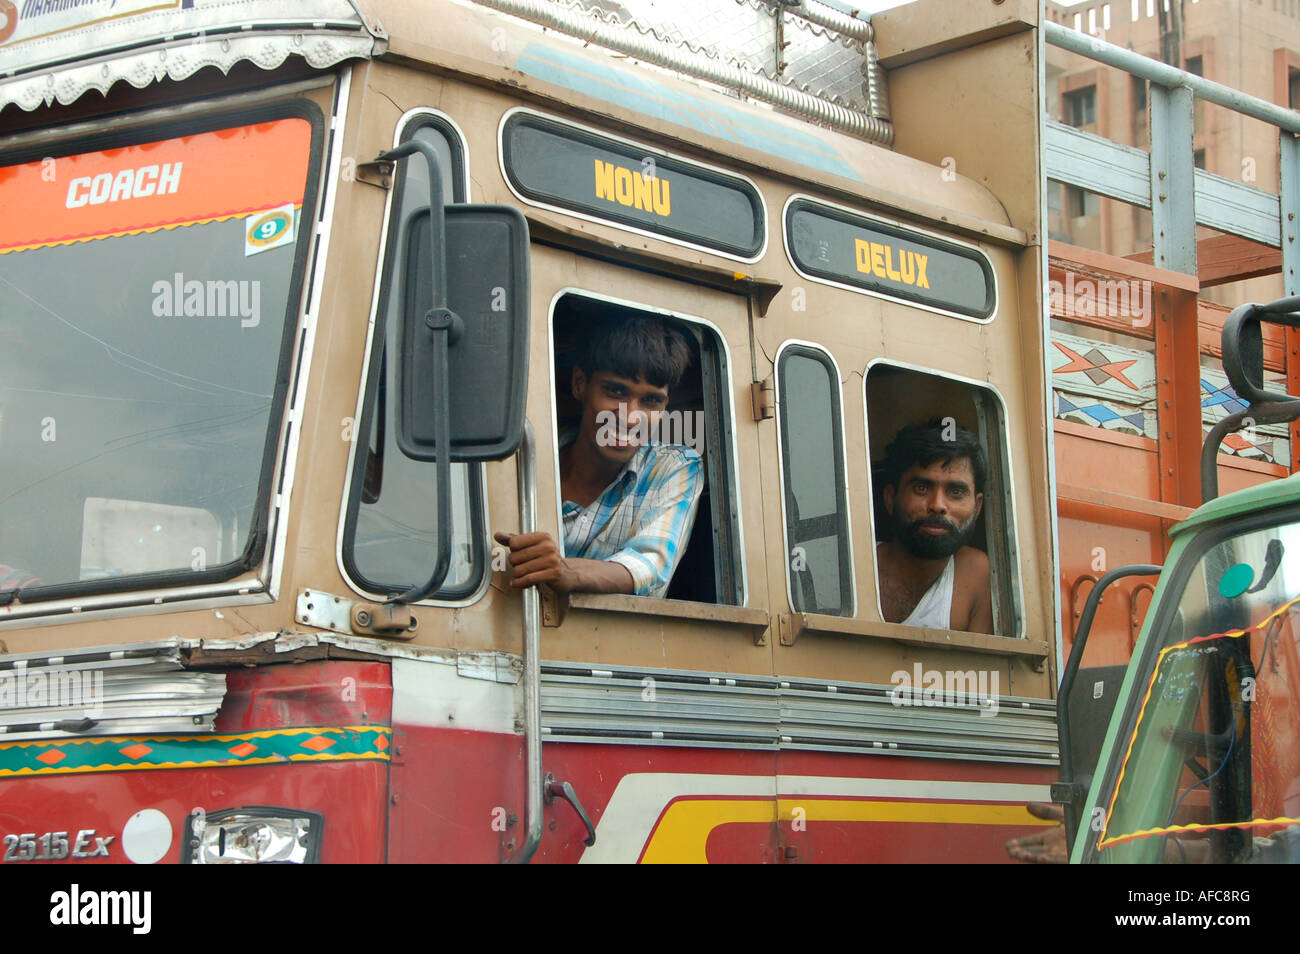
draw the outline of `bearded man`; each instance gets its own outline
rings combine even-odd
[[[987,468],[986,457],[975,435],[951,422],[935,419],[924,425],[911,425],[900,430],[885,452],[882,500],[892,531],[892,538],[877,547],[881,607],[885,620],[907,625],[993,634],[989,561],[986,553],[967,545],[974,532],[982,507]]]

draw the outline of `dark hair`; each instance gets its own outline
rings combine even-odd
[[[946,466],[956,460],[969,459],[974,476],[975,492],[982,493],[987,476],[987,460],[984,450],[973,433],[950,422],[945,426],[944,419],[934,418],[925,424],[908,425],[900,430],[885,450],[883,473],[886,482],[898,491],[903,474],[915,464],[925,468],[939,461]],[[944,440],[944,431],[952,428],[952,439]]]
[[[673,389],[691,362],[692,352],[683,335],[668,320],[640,315],[634,315],[624,320],[603,322],[594,328],[576,363],[588,377],[602,371],[634,380],[642,377],[652,386]]]

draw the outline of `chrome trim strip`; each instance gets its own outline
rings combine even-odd
[[[329,124],[316,221],[312,224],[313,248],[306,273],[314,278],[300,304],[297,340],[302,343],[295,360],[292,380],[297,380],[297,390],[288,394],[279,444],[283,472],[274,475],[272,486],[281,488],[273,494],[271,515],[274,525],[270,531],[270,566],[264,579],[272,599],[279,599],[287,541],[293,487],[298,462],[314,347],[321,309],[326,269],[342,162],[352,69],[346,67],[339,71]]]
[[[1057,762],[1056,707],[1052,700],[999,696],[996,715],[981,714],[980,705],[933,706],[893,704],[893,686],[793,678],[598,666],[566,662],[542,662],[542,711],[544,739],[549,742],[624,744],[742,749],[828,751],[1054,766]]]
[[[530,861],[538,847],[543,833],[543,768],[541,742],[542,731],[540,683],[540,595],[537,586],[531,586],[521,592],[523,625],[523,695],[525,732],[526,806],[523,847],[514,861],[524,865]],[[520,530],[523,534],[537,532],[536,441],[532,423],[525,418],[523,436],[516,456]]]

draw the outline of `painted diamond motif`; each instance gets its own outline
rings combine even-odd
[[[389,744],[387,737],[382,735],[379,735],[376,740],[375,744],[377,749],[382,752],[388,748]]]
[[[1081,408],[1082,411],[1102,423],[1108,423],[1120,417],[1120,415],[1101,404],[1097,404]]]
[[[65,759],[67,754],[58,749],[50,749],[37,756],[36,759],[44,764],[52,766]]]
[[[154,751],[150,747],[142,743],[137,743],[119,750],[121,753],[131,759],[137,760]]]
[[[258,750],[258,746],[246,741],[228,750],[232,754],[238,757],[243,758]]]
[[[327,738],[320,736],[315,736],[301,743],[301,746],[319,752],[335,744],[337,740]]]

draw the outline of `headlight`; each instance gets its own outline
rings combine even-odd
[[[198,811],[191,815],[186,833],[186,845],[181,857],[182,863],[205,864],[279,863],[300,864],[317,864],[323,828],[323,817],[320,813],[275,807],[248,807],[205,814]]]

